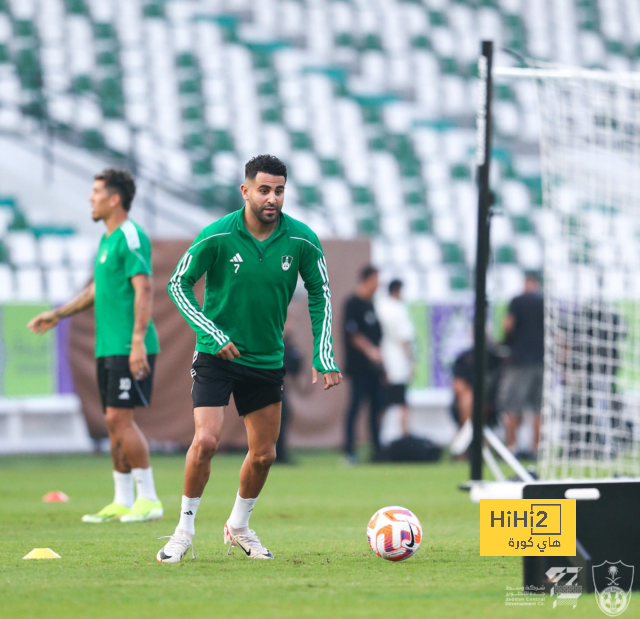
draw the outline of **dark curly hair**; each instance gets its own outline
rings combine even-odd
[[[284,176],[286,182],[287,177],[287,167],[281,160],[274,156],[266,154],[254,157],[247,162],[245,166],[245,178],[252,180],[256,178],[258,172],[262,172],[276,176]]]
[[[123,209],[128,212],[136,192],[136,186],[134,178],[128,171],[121,169],[108,168],[93,176],[95,180],[103,180],[106,188],[110,194],[117,193],[120,197]]]

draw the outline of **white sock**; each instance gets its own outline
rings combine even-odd
[[[134,481],[132,473],[122,473],[114,470],[113,475],[115,491],[114,498],[114,502],[129,508],[133,505],[134,499]]]
[[[229,526],[236,531],[248,528],[249,519],[258,497],[250,499],[243,499],[238,492],[235,503],[228,521]]]
[[[145,469],[141,468],[133,468],[132,472],[136,485],[137,498],[141,498],[156,502],[158,501],[153,476],[152,468],[150,467]]]
[[[190,498],[183,495],[181,505],[181,513],[179,523],[176,530],[181,529],[187,532],[192,538],[195,534],[195,517],[202,497]]]

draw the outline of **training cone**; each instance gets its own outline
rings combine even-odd
[[[35,548],[25,556],[24,555],[23,559],[58,559],[62,557],[56,553],[48,548]]]
[[[54,491],[46,494],[43,498],[43,502],[53,503],[54,502],[69,502],[69,497],[64,492],[58,491]]]

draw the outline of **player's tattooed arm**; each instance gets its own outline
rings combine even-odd
[[[138,274],[131,278],[131,281],[135,291],[134,312],[134,328],[132,337],[131,350],[129,358],[129,364],[132,375],[136,380],[140,380],[146,377],[151,371],[148,361],[145,340],[152,312],[152,278],[145,274]]]
[[[73,299],[68,303],[56,309],[41,313],[30,321],[27,326],[28,329],[35,333],[41,334],[56,326],[60,320],[74,315],[86,310],[94,305],[95,293],[95,284],[92,282]]]

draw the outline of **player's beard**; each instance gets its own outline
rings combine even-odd
[[[251,209],[254,215],[261,223],[266,224],[272,224],[278,221],[282,208],[282,206],[274,205],[271,207],[275,209],[275,213],[271,214],[271,213],[268,214],[264,212],[266,206],[258,206],[250,203]]]

